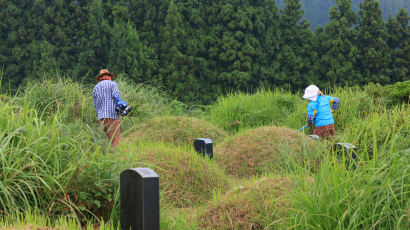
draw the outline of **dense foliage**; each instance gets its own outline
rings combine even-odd
[[[385,84],[409,79],[409,16],[406,10],[402,9],[386,23],[383,19],[379,1],[367,0],[360,2],[357,13],[353,10],[357,2],[348,0],[338,0],[329,12],[329,24],[312,32],[309,22],[303,19],[304,11],[300,0],[284,0],[278,8],[275,0],[256,1],[244,0],[208,1],[192,0],[188,1],[176,0],[131,0],[93,1],[34,0],[10,1],[0,0],[0,17],[4,19],[0,23],[0,67],[3,74],[3,88],[10,90],[25,84],[35,78],[56,73],[90,84],[100,68],[108,68],[117,75],[124,73],[135,83],[146,83],[163,89],[173,98],[186,102],[209,104],[220,95],[236,90],[252,90],[260,87],[289,86],[296,91],[313,82],[321,87],[325,84],[366,84],[370,82]]]
[[[313,0],[301,0],[302,5],[305,11],[305,17],[311,24],[312,30],[318,26],[327,24],[329,21],[328,15],[325,12],[329,11],[330,8],[336,4],[337,0],[319,0],[321,1]],[[408,11],[410,8],[410,2],[406,0],[380,0],[380,7],[383,13],[383,17],[386,21],[390,15],[396,15],[402,7]],[[353,10],[357,12],[359,8],[359,3],[365,0],[348,0],[353,3]],[[284,0],[277,0],[279,8],[284,8]],[[317,13],[322,12],[324,13]]]

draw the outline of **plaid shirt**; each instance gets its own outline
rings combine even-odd
[[[118,116],[115,110],[116,104],[115,106],[114,94],[119,93],[119,91],[117,83],[113,81],[109,80],[103,80],[96,85],[93,90],[93,96],[94,106],[96,110],[98,120],[105,118],[119,119],[118,118]]]

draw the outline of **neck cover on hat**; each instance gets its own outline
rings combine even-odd
[[[308,86],[305,90],[305,93],[303,97],[304,98],[312,101],[316,101],[318,96],[319,89],[318,87],[314,85],[312,85]]]

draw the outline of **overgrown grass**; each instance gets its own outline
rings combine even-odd
[[[283,126],[285,122],[288,123],[298,123],[302,124],[300,116],[294,113],[301,101],[300,98],[290,93],[283,90],[270,91],[260,90],[254,94],[242,93],[233,93],[223,97],[219,97],[217,103],[209,106],[208,119],[228,131],[238,131],[244,128],[256,127],[266,125],[274,125]]]
[[[59,215],[66,215],[75,217],[82,221],[86,221],[91,218],[109,218],[114,200],[116,188],[118,184],[118,170],[123,168],[121,161],[114,160],[108,152],[109,148],[106,141],[101,138],[101,134],[97,129],[81,123],[77,124],[71,123],[65,124],[60,121],[64,118],[57,116],[43,121],[37,111],[32,109],[26,104],[21,107],[0,100],[0,135],[2,140],[0,150],[0,214],[26,212],[32,210],[39,210],[42,215],[52,216]]]

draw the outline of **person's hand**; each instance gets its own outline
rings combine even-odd
[[[333,114],[335,110],[333,109],[331,109],[331,111]]]

